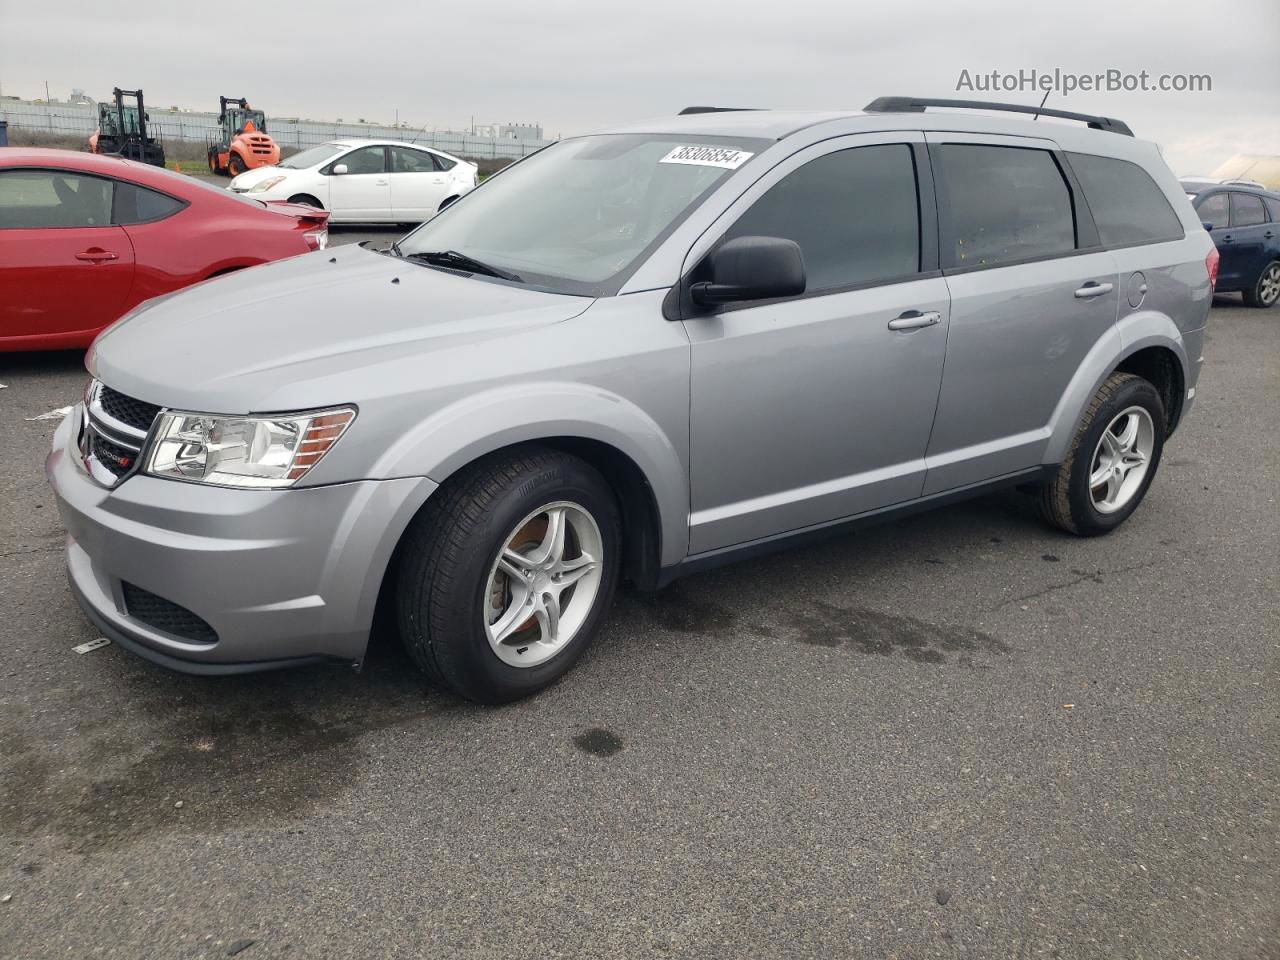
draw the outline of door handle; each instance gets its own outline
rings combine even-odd
[[[1232,243],[1232,235],[1226,234],[1220,238],[1222,242],[1227,243]]]
[[[375,182],[375,186],[387,186],[389,182],[388,180],[380,180]]]
[[[1263,235],[1265,239],[1272,239],[1275,235],[1272,230],[1267,230]]]
[[[1096,281],[1089,281],[1075,291],[1074,296],[1078,299],[1090,299],[1110,293],[1114,289],[1114,285],[1109,282],[1100,283]]]
[[[97,250],[90,250],[75,254],[75,259],[88,262],[98,262],[114,260],[118,259],[118,255],[112,252]]]
[[[912,330],[935,325],[941,323],[941,314],[936,311],[923,312],[911,310],[888,322],[888,330],[898,331]]]

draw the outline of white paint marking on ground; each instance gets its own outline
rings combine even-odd
[[[103,636],[96,639],[73,647],[74,652],[82,655],[109,645],[111,641]]]
[[[35,421],[58,420],[64,419],[73,409],[70,405],[65,407],[60,407],[34,417],[25,418],[28,422]]]

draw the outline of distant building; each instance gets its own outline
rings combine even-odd
[[[510,123],[500,125],[498,129],[498,136],[505,139],[528,140],[541,140],[543,136],[543,131],[540,124],[528,123]]]
[[[92,104],[93,102],[91,98],[87,96],[82,88],[73,88],[69,99],[69,103],[74,104]]]
[[[1220,166],[1213,172],[1212,177],[1217,178],[1242,179],[1253,180],[1264,184],[1271,189],[1280,189],[1280,156],[1249,155],[1241,154],[1234,157]]]

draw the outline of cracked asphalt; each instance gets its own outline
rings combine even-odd
[[[478,708],[424,686],[393,639],[380,631],[363,674],[332,668],[209,680],[170,674],[110,646],[79,656],[71,648],[96,636],[64,584],[61,529],[41,466],[54,423],[23,419],[74,401],[84,380],[79,355],[0,355],[0,483],[5,491],[0,564],[0,958],[116,958],[723,957],[1280,958],[1280,694],[1280,628],[1276,568],[1280,553],[1280,317],[1221,297],[1213,313],[1197,407],[1172,442],[1147,501],[1118,533],[1079,540],[1042,527],[1025,496],[1006,494],[689,578],[654,596],[621,593],[601,639],[567,679],[537,698],[502,709]]]

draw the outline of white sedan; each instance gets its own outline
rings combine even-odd
[[[330,222],[422,222],[477,185],[477,165],[428,148],[404,142],[346,139],[316,146],[284,159],[278,165],[262,167],[242,173],[231,181],[229,190],[261,200],[281,200],[304,203],[330,211]]]

